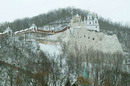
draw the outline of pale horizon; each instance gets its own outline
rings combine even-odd
[[[91,10],[89,11],[94,12],[106,19],[108,19],[114,22],[120,22],[124,24],[130,24],[130,10],[130,0],[90,0],[92,1],[86,0],[56,0],[52,2],[52,0],[11,0],[13,1],[7,0],[1,0],[0,7],[0,23],[6,22],[11,22],[17,19],[20,19],[28,17],[32,17],[36,16],[40,14],[47,13],[49,11],[54,10],[60,8],[72,7],[81,9],[86,10]]]

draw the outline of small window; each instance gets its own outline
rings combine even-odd
[[[85,47],[86,47],[86,46],[85,45]]]
[[[84,37],[86,37],[85,34]]]
[[[11,31],[9,31],[8,34],[11,35]]]
[[[97,24],[97,21],[94,22]]]
[[[88,23],[91,24],[91,22]]]
[[[94,38],[93,39],[94,41]]]
[[[90,39],[90,37],[87,38]]]
[[[96,27],[97,29],[97,26]]]

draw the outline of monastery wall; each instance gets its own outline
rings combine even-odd
[[[99,31],[99,26],[95,25],[91,26],[93,25],[87,25],[85,26],[84,24],[84,28],[87,28],[85,29],[89,28],[90,30]]]
[[[118,40],[117,36],[115,35],[107,35],[101,32],[90,31],[84,28],[79,28],[81,29],[73,29],[73,33],[69,32],[71,31],[69,30],[65,32],[64,31],[64,35],[65,35],[67,36],[63,38],[64,43],[65,42],[69,42],[68,49],[69,47],[70,51],[73,51],[75,47],[76,46],[81,49],[86,50],[91,49],[89,48],[96,50],[101,51],[105,53],[114,53],[119,52],[123,53],[123,51],[121,45]]]
[[[67,43],[68,49],[71,53],[72,52],[76,49],[74,48],[77,47],[81,50],[83,51],[87,51],[88,49],[92,49],[97,51],[101,51],[105,53],[114,53],[118,52],[123,53],[123,51],[121,45],[118,40],[117,36],[115,35],[107,35],[99,30],[99,25],[97,17],[92,18],[92,15],[89,14],[87,20],[84,17],[84,21],[82,21],[81,16],[77,15],[72,18],[70,23],[69,26],[68,24],[69,28],[66,28],[62,31],[60,31],[56,33],[52,33],[52,31],[50,31],[38,30],[38,29],[35,24],[31,24],[33,25],[28,29],[23,30],[15,33],[16,34],[29,31],[32,30],[32,32],[41,32],[46,34],[46,36],[44,36],[44,39],[38,41],[44,44],[57,44],[56,41],[59,44],[63,42]],[[9,28],[7,28],[7,32],[11,31],[11,29]]]

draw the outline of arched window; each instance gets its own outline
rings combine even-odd
[[[95,21],[95,24],[97,24],[97,21]]]
[[[91,24],[91,22],[88,23]]]
[[[9,31],[8,34],[11,35],[11,31]]]

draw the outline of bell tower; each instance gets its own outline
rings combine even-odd
[[[94,24],[96,31],[99,31],[99,27],[98,18],[96,14],[94,16]]]
[[[98,19],[96,14],[94,17],[94,24],[96,25],[100,25],[98,23]]]
[[[99,31],[99,26],[98,19],[96,14],[92,13],[89,12],[87,15],[87,21],[83,23],[85,23],[85,28],[92,31]],[[84,20],[85,20],[85,19],[84,18]]]
[[[89,13],[88,12],[87,19],[87,23],[88,25],[92,25],[93,24],[92,15]]]

